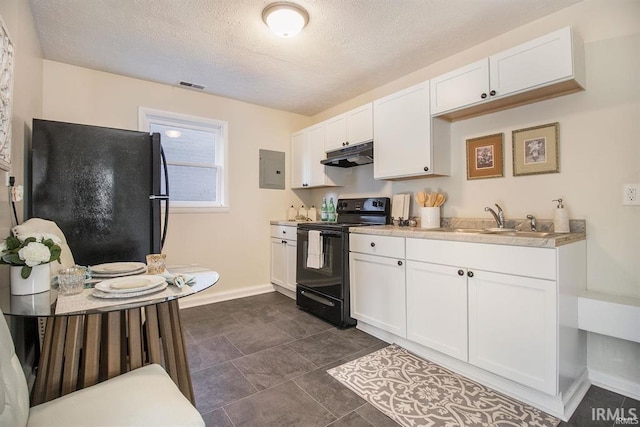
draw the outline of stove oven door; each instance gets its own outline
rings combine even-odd
[[[297,235],[297,259],[296,282],[297,284],[315,292],[334,298],[341,300],[343,299],[343,277],[346,266],[344,252],[346,248],[345,239],[348,234],[335,230],[321,230],[322,244],[322,266],[319,268],[307,267],[308,243],[308,229],[304,229],[298,228]]]

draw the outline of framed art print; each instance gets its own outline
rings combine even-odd
[[[513,176],[551,173],[559,173],[559,122],[512,131],[513,153]]]
[[[0,16],[0,169],[8,171],[11,166],[11,133],[13,82],[14,56],[14,47],[2,18]]]
[[[503,133],[491,135],[466,140],[467,150],[467,180],[484,178],[503,177]]]

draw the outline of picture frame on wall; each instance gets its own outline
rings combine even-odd
[[[11,166],[11,131],[12,109],[13,87],[13,78],[15,49],[3,20],[0,15],[0,107],[0,146],[0,170],[10,171]]]
[[[504,176],[503,141],[504,133],[495,134],[479,137],[466,140],[467,154],[467,180],[500,177]]]
[[[517,176],[552,173],[559,173],[559,122],[537,126],[512,131],[513,155],[513,175]]]

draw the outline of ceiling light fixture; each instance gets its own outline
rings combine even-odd
[[[287,2],[277,2],[269,5],[264,9],[262,14],[263,20],[272,31],[278,35],[284,37],[292,37],[299,33],[307,24],[309,20],[309,16],[306,10],[296,4]]]
[[[177,130],[169,129],[171,130],[165,130],[165,134],[170,138],[177,138],[181,136],[182,134],[183,133]]]

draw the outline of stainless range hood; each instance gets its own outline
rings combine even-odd
[[[346,168],[373,163],[373,142],[371,141],[362,144],[351,146],[336,150],[327,153],[327,158],[321,161],[322,165]]]

